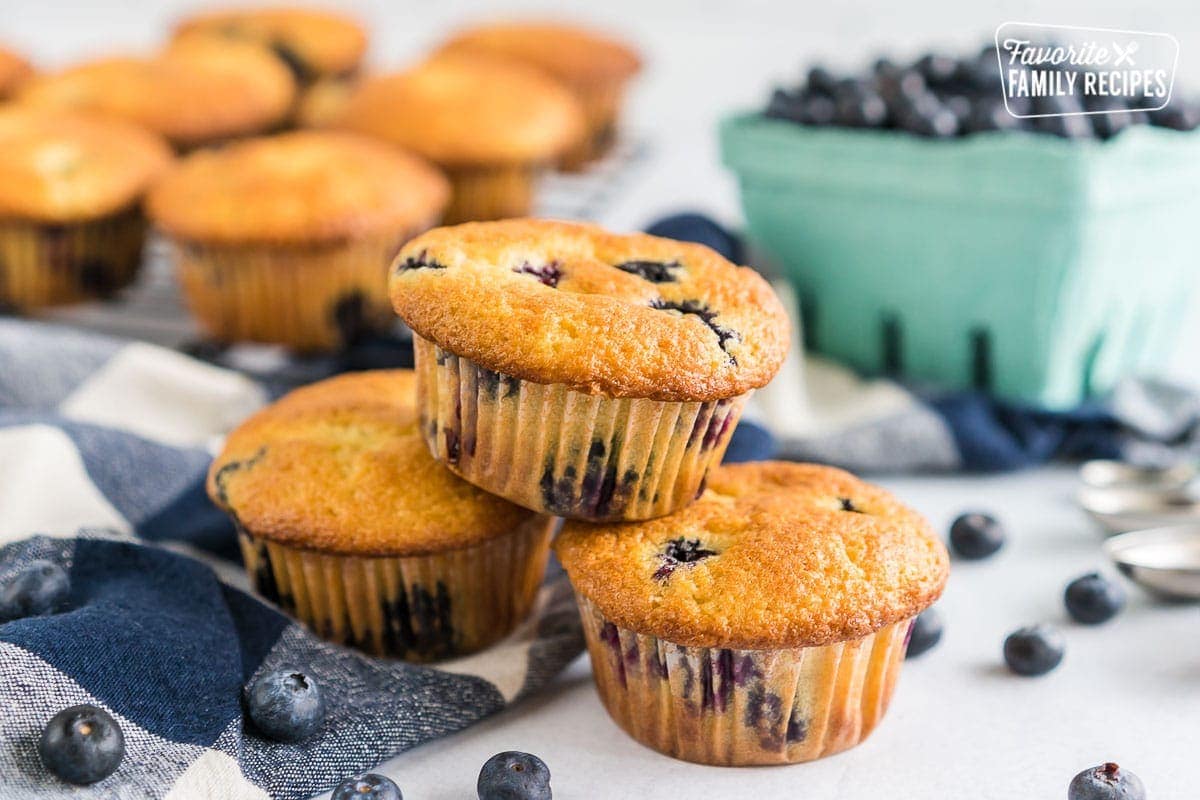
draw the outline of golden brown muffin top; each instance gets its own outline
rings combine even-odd
[[[442,52],[478,53],[514,59],[538,68],[574,86],[627,79],[639,71],[641,64],[638,54],[625,44],[587,29],[568,25],[543,22],[513,22],[478,26],[458,32],[443,47]]]
[[[380,234],[392,235],[436,224],[449,197],[449,183],[432,165],[387,144],[348,132],[301,131],[237,142],[219,149],[198,151],[186,157],[153,188],[146,205],[153,221],[176,238],[212,243],[289,242],[302,243],[333,243]]]
[[[449,472],[432,458],[420,433],[415,374],[405,369],[345,374],[295,390],[250,418],[230,434],[208,473],[208,496],[253,535],[294,547],[344,555],[381,556],[416,555],[466,547],[507,533],[536,514],[486,493]]]
[[[406,72],[368,78],[356,87],[332,125],[389,140],[443,165],[465,166],[552,161],[580,139],[583,132],[583,114],[575,98],[563,85],[532,68],[506,60],[478,56],[445,55],[426,62]]]
[[[672,515],[647,522],[596,525],[568,522],[554,547],[574,586],[616,625],[687,646],[745,649],[780,649],[818,646],[859,638],[918,614],[940,597],[950,566],[945,548],[924,519],[883,490],[838,469],[806,464],[762,462],[719,467],[710,474],[707,490],[696,503]]]
[[[788,346],[789,325],[783,307],[768,283],[752,269],[735,266],[708,247],[640,234],[617,235],[593,225],[525,219],[465,224],[431,231],[407,243],[394,261],[390,285],[393,307],[414,331],[450,351],[493,370],[537,383],[566,385],[589,394],[675,401],[705,401],[733,397],[766,384],[780,368]]]
[[[222,41],[209,37],[191,37],[152,57],[113,57],[85,63],[60,72],[38,76],[25,83],[16,96],[19,102],[45,107],[94,111],[125,119],[161,133],[179,147],[186,148],[269,129],[282,121],[289,110],[297,88],[290,72],[280,59],[254,44]]]
[[[33,70],[28,61],[15,52],[0,46],[0,99],[6,98],[16,89],[18,85],[32,74]]]
[[[169,166],[173,151],[159,136],[132,124],[105,117],[8,105],[0,110],[0,217],[55,223],[84,221],[118,212],[137,203],[154,180]]]
[[[175,32],[177,39],[197,34],[221,36],[230,39],[252,41],[271,48],[306,79],[351,73],[357,69],[367,49],[367,37],[361,26],[351,17],[331,10],[293,7],[227,9],[200,13],[181,21]]]

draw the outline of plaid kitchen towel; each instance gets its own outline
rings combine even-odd
[[[551,572],[531,618],[507,640],[485,652],[432,668],[367,657],[318,639],[273,608],[248,594],[237,564],[212,555],[233,555],[234,535],[228,521],[207,502],[202,485],[212,449],[223,433],[266,400],[265,391],[248,378],[154,346],[109,340],[42,325],[0,319],[0,585],[32,559],[50,559],[69,570],[71,601],[62,613],[0,624],[0,798],[173,798],[306,798],[417,744],[459,730],[541,688],[583,649],[577,614],[562,572]],[[83,702],[109,709],[123,729],[128,752],[118,772],[92,787],[69,787],[43,770],[35,748],[42,728],[57,711]],[[267,741],[244,726],[239,693],[252,674],[286,664],[301,665],[319,681],[329,711],[324,732],[299,746]]]

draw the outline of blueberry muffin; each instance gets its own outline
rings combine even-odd
[[[4,47],[0,46],[0,100],[8,99],[15,91],[18,86],[32,75],[32,68],[28,61],[17,53]]]
[[[319,86],[325,91],[336,85],[349,85],[358,73],[368,45],[366,33],[356,20],[335,11],[296,7],[292,8],[249,8],[204,12],[183,20],[175,29],[176,40],[199,36],[213,36],[237,42],[253,42],[268,48],[285,62],[300,88],[300,104],[304,103],[310,91]]]
[[[694,500],[710,467],[719,463],[748,397],[776,373],[786,353],[789,322],[770,286],[753,270],[733,265],[707,247],[644,235],[613,235],[596,226],[534,220],[509,220],[436,229],[408,243],[395,260],[391,278],[391,301],[402,319],[413,329],[425,435],[436,458],[476,485],[526,507],[566,517],[595,520],[642,519],[668,514]]]
[[[296,95],[296,86],[287,67],[279,59],[255,44],[226,42],[198,37],[176,43],[161,54],[149,57],[111,57],[32,78],[16,93],[18,102],[42,107],[91,111],[121,118],[141,125],[163,135],[182,151],[272,129],[284,122]]]
[[[478,53],[511,59],[534,67],[562,82],[576,95],[584,111],[587,132],[571,150],[564,154],[562,166],[569,169],[577,169],[606,152],[615,141],[621,102],[628,82],[642,67],[637,53],[627,45],[587,29],[552,23],[514,23],[485,25],[461,31],[443,46],[443,52]]]
[[[208,495],[236,522],[246,567],[256,589],[325,637],[373,653],[420,661],[443,659],[477,650],[507,635],[529,612],[541,581],[556,520],[520,508],[482,492],[439,466],[430,456],[419,433],[415,375],[409,370],[350,373],[298,389],[247,420],[229,436],[208,475]]]
[[[446,181],[432,165],[380,142],[346,132],[304,131],[246,140],[218,150],[197,151],[184,159],[154,189],[147,201],[151,219],[169,236],[181,283],[190,307],[209,336],[220,341],[248,340],[284,344],[298,351],[330,350],[394,323],[387,290],[388,264],[404,241],[438,223],[449,194]]]
[[[700,500],[678,513],[651,522],[595,525],[568,522],[554,547],[575,588],[599,694],[613,719],[636,740],[673,757],[714,765],[781,764],[812,760],[850,748],[865,739],[882,718],[894,690],[913,618],[940,596],[948,574],[948,553],[925,521],[886,492],[833,468],[793,463],[761,462],[717,468]]]
[[[576,143],[583,133],[583,114],[575,98],[561,85],[532,68],[506,61],[484,57],[455,55],[436,58],[406,72],[367,79],[356,88],[330,124],[384,139],[421,155],[443,168],[452,183],[452,199],[445,218],[448,223],[522,216],[531,212],[535,177]]]
[[[173,155],[167,143],[151,132],[120,121],[74,113],[28,109],[10,105],[0,111],[0,306],[25,310],[108,295],[132,281],[139,266],[146,228],[140,204],[149,185],[167,168]]]

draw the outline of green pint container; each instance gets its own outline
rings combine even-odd
[[[869,374],[894,374],[906,380],[952,388],[979,387],[1006,398],[1062,410],[1109,389],[1123,376],[1152,374],[1170,355],[1200,272],[1200,136],[1138,125],[1108,141],[1070,141],[1042,134],[990,133],[938,142],[896,132],[813,128],[747,113],[725,119],[720,131],[723,162],[738,175],[750,239],[781,263],[799,293],[807,346]]]

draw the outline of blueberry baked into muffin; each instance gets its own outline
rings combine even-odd
[[[388,265],[402,242],[438,223],[448,196],[447,183],[434,166],[379,142],[347,132],[305,131],[245,140],[218,150],[199,151],[188,156],[157,185],[147,202],[152,219],[170,238],[178,272],[189,306],[209,336],[220,341],[249,340],[285,344],[298,351],[330,350],[394,323],[387,292]]]
[[[18,86],[33,74],[32,67],[24,57],[10,49],[0,46],[0,100],[8,99],[15,91]]]
[[[287,65],[300,88],[299,103],[304,103],[309,92],[315,88],[350,84],[358,74],[368,43],[365,31],[354,19],[334,11],[310,8],[249,8],[203,12],[182,20],[174,32],[177,40],[200,36],[216,37],[235,42],[252,42],[268,48]]]
[[[833,468],[793,463],[761,462],[717,468],[700,500],[674,515],[647,522],[599,525],[568,522],[554,546],[576,592],[599,694],[613,719],[635,739],[663,753],[686,760],[715,765],[779,764],[813,760],[861,743],[880,721],[894,691],[912,620],[940,596],[948,574],[948,553],[925,521],[886,492]]]
[[[147,227],[140,204],[149,185],[167,168],[173,156],[168,145],[157,135],[121,121],[72,113],[31,109],[10,105],[0,111],[0,305],[25,310],[109,295],[134,280],[140,261]]]
[[[51,108],[91,111],[122,118],[158,132],[183,151],[277,128],[285,119],[296,95],[296,86],[286,65],[258,45],[197,37],[176,43],[161,53],[148,57],[112,57],[88,62],[57,72],[36,76],[22,85],[15,98],[21,103]]]
[[[442,55],[405,72],[368,78],[354,89],[329,124],[377,137],[423,156],[441,167],[450,179],[453,195],[445,216],[448,223],[529,215],[533,201],[534,179],[578,141],[583,134],[583,113],[573,95],[556,81],[527,66],[484,56]]]
[[[410,370],[351,373],[298,389],[250,418],[230,435],[208,474],[208,495],[236,521],[244,560],[255,588],[324,637],[375,653],[419,661],[442,659],[480,649],[508,634],[530,610],[542,577],[556,520],[520,508],[476,489],[433,462],[421,438],[415,402],[416,378]]]
[[[562,516],[592,520],[643,519],[670,513],[695,499],[709,468],[719,463],[748,397],[776,374],[787,351],[788,321],[778,298],[756,271],[730,263],[707,247],[644,235],[615,235],[595,226],[536,220],[510,220],[435,229],[405,245],[392,266],[391,298],[398,315],[413,329],[424,433],[436,458],[476,485],[526,507]]]
[[[555,23],[529,22],[515,22],[484,25],[461,31],[443,46],[442,52],[476,53],[506,58],[535,67],[561,82],[575,94],[583,109],[587,127],[586,135],[561,159],[565,168],[576,169],[605,153],[615,141],[621,103],[627,84],[641,69],[641,61],[636,51],[621,42],[587,29]]]

